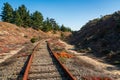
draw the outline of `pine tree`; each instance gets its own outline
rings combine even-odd
[[[30,15],[30,14],[26,7],[24,6],[26,5],[22,5],[18,7],[19,8],[14,11],[12,7],[9,3],[4,3],[4,5],[2,9],[2,14],[0,16],[2,17],[2,21],[13,23],[19,26],[28,27],[32,27],[34,29],[38,29],[36,30],[40,29],[46,32],[49,31],[53,30],[54,31],[58,31],[60,30],[64,32],[67,31],[71,31],[71,29],[67,27],[66,28],[63,24],[61,27],[56,23],[55,19],[51,18],[47,18],[47,19],[43,21],[43,17],[41,13],[39,11],[35,11],[34,13]]]
[[[14,12],[13,22],[11,22],[19,26],[22,26],[23,22],[19,13],[16,9]]]
[[[24,26],[31,27],[31,20],[32,22],[31,17],[29,11],[27,11],[26,15],[24,19],[25,19],[24,22]]]
[[[35,29],[41,29],[42,27],[43,21],[43,17],[41,13],[37,11],[35,11],[32,15],[31,17],[32,21],[32,27]]]
[[[50,23],[50,19],[48,17],[43,23],[43,25],[42,30],[46,32],[53,30],[52,24]]]
[[[2,16],[2,21],[7,22],[12,22],[13,14],[13,10],[12,6],[8,3],[6,3],[8,2],[4,3],[4,8],[3,6],[2,11],[1,18]]]
[[[48,26],[49,28],[47,21],[44,21],[43,24],[43,26],[41,30],[45,32],[48,32],[49,30]]]
[[[60,29],[61,31],[66,32],[71,32],[71,29],[69,27],[65,27],[63,24]]]
[[[18,9],[18,12],[23,22],[21,25],[24,27],[28,27],[30,22],[30,18],[29,11],[27,11],[27,7],[26,9],[25,5],[21,5]]]
[[[65,26],[63,24],[61,27],[61,31],[65,32],[66,30]]]
[[[58,31],[59,30],[59,26],[53,18],[51,18],[50,21],[51,25],[52,23],[53,30]]]

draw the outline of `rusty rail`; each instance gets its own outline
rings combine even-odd
[[[38,43],[34,48],[32,54],[31,54],[26,68],[23,78],[23,80],[27,80],[28,79],[28,75],[30,70],[30,66],[31,66],[34,55],[35,51],[40,43]],[[65,65],[62,64],[54,54],[49,46],[49,43],[47,41],[47,46],[49,50],[52,54],[53,56],[60,65],[65,72],[70,78],[70,80],[76,80],[76,79],[65,66]]]
[[[23,80],[27,80],[28,78],[28,74],[30,69],[30,65],[31,66],[34,55],[35,51],[40,43],[40,41],[34,48],[32,54],[31,54],[26,68],[23,78]]]
[[[65,66],[65,65],[62,64],[55,55],[52,51],[50,47],[48,42],[47,41],[47,45],[50,51],[57,61],[66,73],[67,75],[68,73],[68,77],[69,76],[71,80],[76,80],[76,79]]]

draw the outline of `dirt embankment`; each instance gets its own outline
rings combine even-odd
[[[11,57],[11,51],[15,51],[15,53],[17,53],[19,48],[20,50],[24,45],[25,43],[29,43],[32,38],[36,38],[40,40],[40,39],[53,38],[59,38],[61,37],[61,33],[62,33],[66,36],[67,36],[71,33],[67,32],[62,32],[56,31],[56,33],[55,33],[51,31],[46,33],[40,30],[35,30],[31,28],[24,28],[19,26],[19,27],[13,24],[5,22],[0,22],[0,58],[2,61],[3,57],[5,59],[9,57],[9,54]],[[68,35],[65,35],[66,34]]]
[[[46,38],[60,38],[61,37],[61,33],[62,33],[66,36],[70,35],[72,33],[68,32],[62,32],[56,31],[55,33],[51,31],[46,33],[40,30],[35,30],[31,28],[27,28],[19,27],[13,24],[5,22],[0,22],[0,46],[11,44],[22,44],[26,42],[29,42],[31,38],[36,37],[41,39]],[[65,35],[66,34],[68,35]]]
[[[88,70],[90,70],[92,73],[90,74],[94,74],[94,73],[99,74],[97,73],[104,75],[108,75],[112,78],[114,79],[112,80],[120,80],[120,69],[117,67],[113,65],[111,65],[107,63],[100,61],[100,58],[99,60],[96,58],[91,57],[87,55],[84,55],[87,53],[78,53],[78,52],[74,50],[73,51],[74,47],[73,45],[70,45],[60,40],[59,41],[64,44],[65,44],[66,47],[64,48],[69,52],[75,54],[76,56],[75,63],[74,60],[72,65],[75,65],[76,69],[78,66],[78,69],[81,67],[85,68],[83,69],[87,71]],[[85,71],[82,72],[84,73]],[[91,73],[87,73],[89,74]]]

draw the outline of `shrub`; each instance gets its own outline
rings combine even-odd
[[[37,38],[32,38],[30,41],[33,43],[35,43],[37,40]]]
[[[63,57],[59,57],[60,62],[64,64],[65,63],[66,63],[67,58]]]
[[[65,38],[65,36],[62,32],[61,34],[61,39],[64,40]]]
[[[28,38],[28,36],[26,35],[23,36],[26,38]]]
[[[53,32],[53,34],[56,34],[57,33],[54,29]]]
[[[100,52],[104,55],[108,55],[110,52],[110,50],[109,50],[105,49],[107,50],[103,50]]]
[[[118,64],[119,62],[120,64],[120,61],[114,61],[114,63]]]

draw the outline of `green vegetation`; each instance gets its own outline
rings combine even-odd
[[[63,57],[59,57],[60,62],[64,64],[65,63],[66,63],[67,58]]]
[[[87,53],[91,51],[91,48],[87,48],[85,49],[78,49],[77,51],[81,53]]]
[[[23,36],[26,38],[28,38],[28,36],[26,35]]]
[[[2,9],[2,13],[0,15],[2,17],[2,21],[12,23],[22,27],[30,27],[34,29],[39,30],[39,29],[46,32],[51,31],[61,31],[66,32],[71,31],[71,29],[62,25],[63,26],[58,25],[58,23],[54,20],[56,19],[51,18],[47,18],[45,21],[44,18],[41,12],[37,11],[36,11],[32,13],[29,12],[29,9],[28,11],[25,5],[23,5],[19,6],[17,10],[16,8],[15,11],[9,3],[4,3],[4,5]]]
[[[13,10],[12,6],[8,3],[4,3],[4,6],[2,10],[3,10],[2,13],[1,18],[2,16],[2,21],[11,22],[12,22],[13,14]]]
[[[33,43],[35,43],[38,39],[34,37],[33,38],[32,37],[30,41]]]
[[[35,29],[41,29],[43,22],[43,17],[41,13],[37,11],[33,13],[31,17],[32,21],[32,27]]]
[[[49,31],[54,30],[58,31],[59,30],[59,26],[53,18],[49,18],[51,19],[47,18],[43,23],[43,25],[42,30],[46,32]]]
[[[29,12],[25,6],[26,5],[22,5],[17,9],[19,10],[16,10],[20,16],[21,21],[20,25],[21,23],[21,26],[26,27],[30,26],[30,23],[31,19],[29,13]]]
[[[120,61],[114,61],[113,64],[120,64]]]
[[[23,22],[17,10],[16,10],[12,13],[14,14],[12,23],[13,23],[19,26],[22,26]]]
[[[65,36],[62,32],[61,34],[61,39],[64,40],[65,38]]]
[[[71,30],[68,26],[68,28],[63,25],[61,27],[61,31],[66,32],[66,31],[71,32]]]

